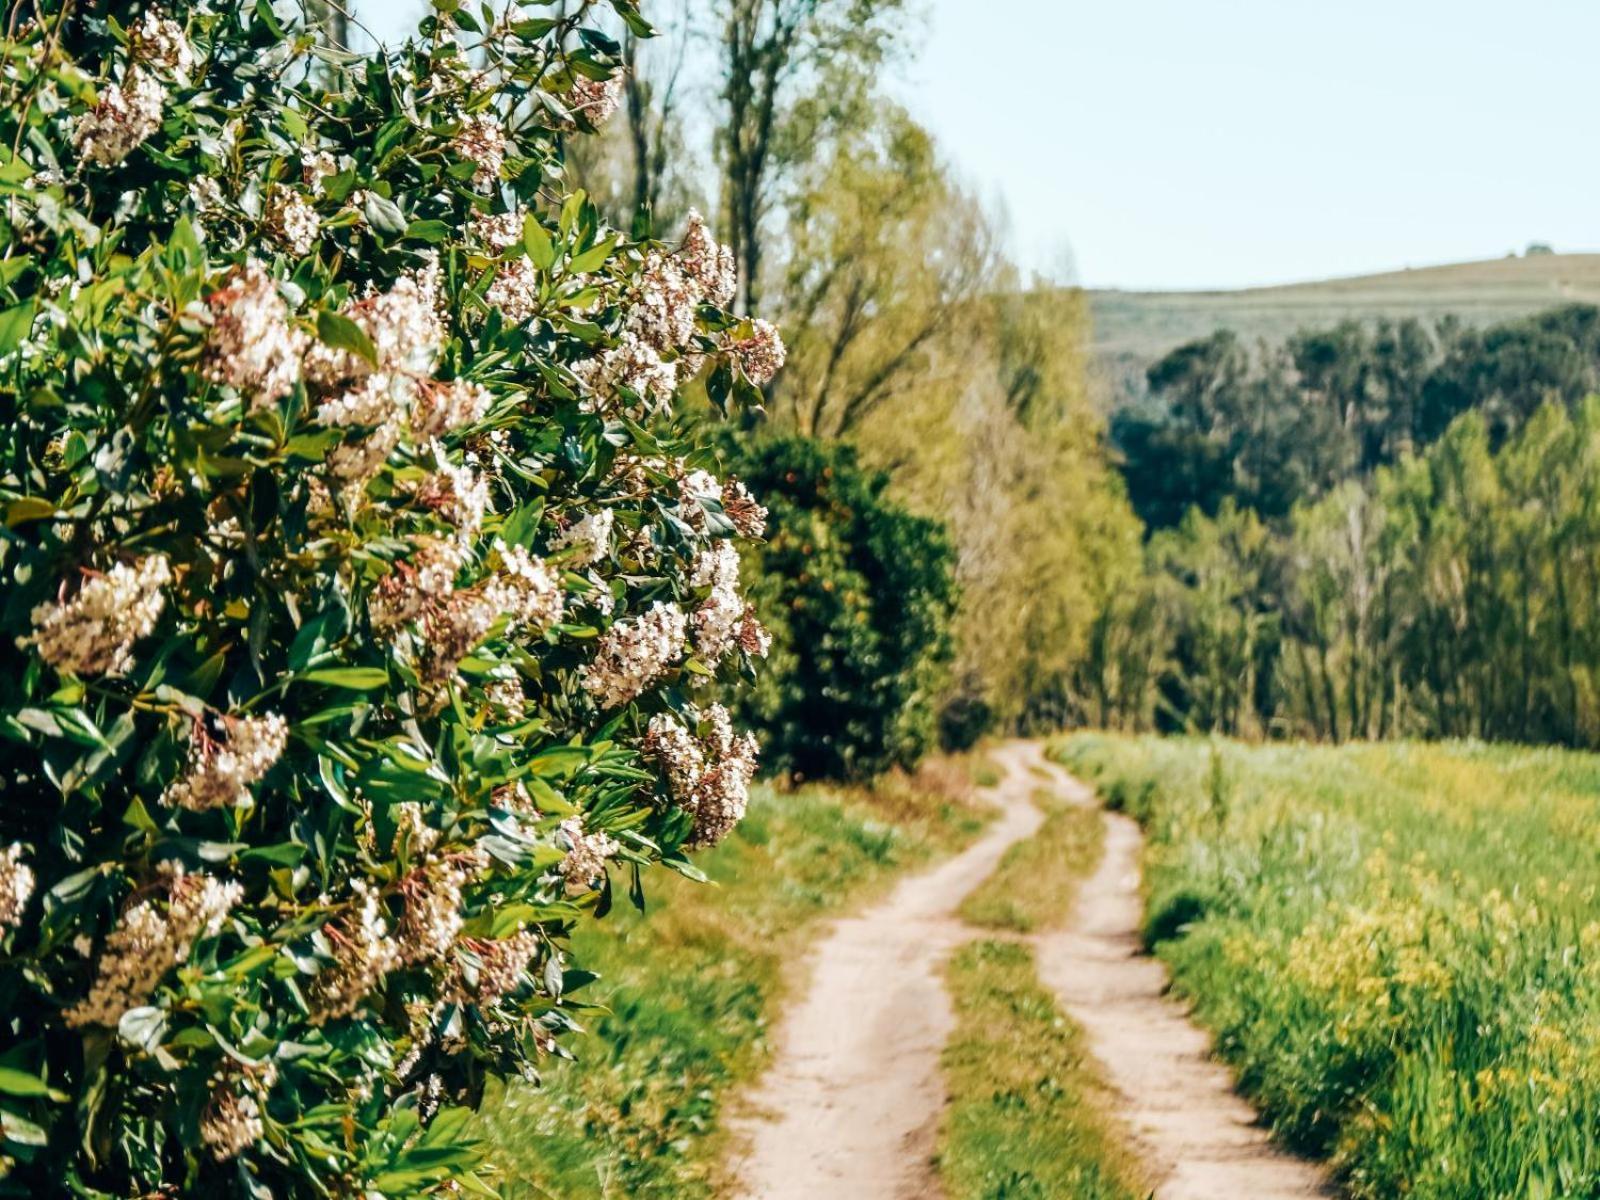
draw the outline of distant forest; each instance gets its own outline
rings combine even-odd
[[[1101,724],[1323,737],[1461,736],[1600,745],[1600,399],[1600,307],[1574,305],[1485,329],[1451,320],[1345,322],[1266,346],[1223,331],[1177,348],[1148,368],[1149,397],[1112,415],[1110,433],[1132,506],[1147,527],[1143,576],[1107,604],[1074,696],[1079,718]]]

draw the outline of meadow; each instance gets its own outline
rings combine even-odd
[[[1296,1149],[1330,1157],[1351,1196],[1449,1200],[1591,1196],[1600,1181],[1600,921],[1594,830],[1600,811],[1600,758],[1581,753],[1462,744],[1369,744],[1333,748],[1077,735],[1057,745],[1058,759],[1146,826],[1147,943],[1169,964],[1174,981],[1279,1135]]]
[[[1340,320],[1414,317],[1428,321],[1451,315],[1469,323],[1487,324],[1532,314],[1564,303],[1600,301],[1600,254],[1552,254],[1484,260],[1277,286],[1221,291],[1146,292],[1105,290],[1087,292],[1094,325],[1093,348],[1101,356],[1131,355],[1150,362],[1182,343],[1227,327],[1249,342],[1261,337],[1275,342],[1301,329],[1334,325]]]

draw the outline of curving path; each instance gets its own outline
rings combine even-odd
[[[1237,1095],[1228,1069],[1210,1057],[1209,1038],[1167,994],[1167,974],[1161,961],[1143,954],[1138,933],[1141,923],[1140,864],[1143,836],[1137,824],[1126,816],[1107,812],[1105,854],[1095,874],[1083,883],[1072,920],[1063,931],[1042,936],[1037,943],[1038,972],[1071,1017],[1085,1029],[1090,1049],[1119,1100],[1114,1114],[1140,1143],[1158,1200],[1298,1200],[1335,1194],[1321,1170],[1274,1147],[1249,1104]],[[1060,794],[1088,805],[1096,802],[1092,791],[1052,765]]]
[[[976,845],[936,868],[902,882],[888,900],[855,917],[837,922],[812,953],[809,984],[779,1024],[774,1062],[734,1124],[735,1144],[744,1151],[732,1164],[740,1200],[934,1200],[942,1194],[932,1161],[944,1093],[938,1058],[955,1022],[939,973],[947,954],[975,934],[954,915],[962,899],[994,870],[1007,847],[1035,832],[1042,818],[1029,797],[1043,785],[1086,807],[1096,804],[1092,791],[1046,760],[1037,744],[1010,743],[992,754],[1006,774],[993,793],[1002,814]],[[1158,1200],[1297,1200],[1334,1195],[1321,1171],[1276,1149],[1234,1088],[1227,1069],[1210,1058],[1208,1038],[1167,995],[1165,967],[1140,951],[1140,830],[1130,819],[1106,812],[1106,851],[1100,867],[1083,885],[1067,928],[1035,938],[1040,976],[1086,1033],[1089,1046],[1117,1100],[1112,1114],[1136,1139]]]
[[[925,1200],[940,1193],[931,1162],[944,1093],[938,1058],[955,1022],[939,973],[945,957],[972,934],[954,914],[962,899],[995,869],[1006,848],[1036,831],[1042,816],[1029,798],[1040,783],[1030,769],[1044,760],[1037,746],[1015,742],[991,755],[1006,773],[992,794],[1002,813],[976,844],[934,869],[903,881],[885,902],[836,924],[813,952],[809,985],[779,1024],[774,1064],[748,1101],[755,1114],[735,1121],[734,1135],[747,1151],[733,1166],[739,1182],[735,1194],[753,1200]]]

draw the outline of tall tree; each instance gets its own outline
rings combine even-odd
[[[766,260],[765,224],[778,203],[785,172],[796,163],[809,160],[834,127],[859,110],[861,101],[899,33],[904,0],[715,0],[721,21],[720,85],[723,104],[716,143],[721,179],[721,225],[740,266],[740,301],[751,311],[759,311]],[[795,94],[803,88],[812,92],[808,98]]]
[[[929,135],[898,107],[883,105],[873,126],[839,142],[832,154],[807,172],[790,205],[786,265],[771,306],[781,316],[791,344],[790,364],[769,399],[775,414],[804,433],[826,437],[848,437],[906,387],[924,378],[937,355],[939,339],[960,321],[971,339],[991,315],[976,300],[999,281],[1000,263],[994,232],[980,206],[949,179]]]

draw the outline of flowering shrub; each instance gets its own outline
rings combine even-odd
[[[6,748],[0,846],[0,1187],[6,1194],[406,1196],[484,1189],[493,1172],[465,1130],[487,1079],[534,1071],[572,1025],[570,992],[587,979],[562,949],[573,922],[607,909],[618,873],[638,899],[640,868],[714,842],[741,816],[756,750],[700,688],[745,672],[767,641],[738,592],[737,536],[759,535],[765,510],[740,486],[710,474],[711,457],[673,413],[677,395],[739,405],[782,363],[775,330],[727,315],[734,265],[697,218],[674,244],[636,243],[606,228],[582,194],[563,194],[560,149],[615,108],[620,49],[585,17],[498,16],[437,0],[415,44],[369,60],[327,50],[267,3],[209,0],[170,13],[40,0],[8,17],[0,128],[0,571],[0,733]],[[622,22],[648,32],[632,0],[609,0]]]
[[[955,553],[943,524],[905,511],[886,495],[887,478],[860,468],[852,447],[801,437],[769,438],[741,451],[737,468],[748,485],[771,506],[767,544],[751,559],[751,594],[772,636],[772,667],[745,696],[740,709],[758,729],[771,766],[808,778],[861,779],[894,767],[913,767],[936,743],[938,705],[948,686],[956,598]]]

